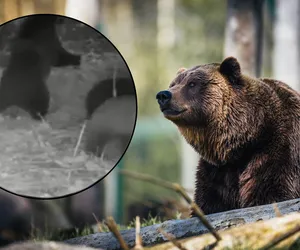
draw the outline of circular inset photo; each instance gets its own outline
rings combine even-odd
[[[22,17],[3,24],[0,28],[0,166],[0,187],[5,190],[21,196],[40,198],[57,198],[76,193],[88,188],[106,176],[118,163],[127,149],[134,131],[137,115],[137,102],[135,86],[129,69],[122,56],[113,44],[103,35],[93,28],[75,19],[59,15],[37,14]]]

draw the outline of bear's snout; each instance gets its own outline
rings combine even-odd
[[[161,91],[157,93],[156,98],[160,106],[162,107],[168,104],[170,101],[172,97],[172,93],[170,91],[166,90],[162,91]]]

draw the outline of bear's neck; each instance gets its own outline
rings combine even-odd
[[[222,164],[221,162],[225,161],[226,157],[228,153],[224,148],[217,144],[213,138],[209,138],[207,135],[208,133],[203,129],[201,129],[189,126],[180,126],[178,127],[180,132],[188,143],[199,153],[201,157],[211,164],[217,166]]]
[[[256,132],[252,131],[248,133],[237,133],[224,128],[220,127],[213,126],[209,128],[199,128],[184,126],[179,126],[179,130],[186,140],[199,154],[203,159],[213,165],[218,166],[222,166],[228,163],[238,159],[239,157],[243,157],[244,151],[248,151],[247,150],[248,145],[254,146],[256,142],[254,138],[258,138]]]

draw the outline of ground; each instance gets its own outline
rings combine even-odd
[[[85,117],[84,98],[86,94],[96,82],[112,75],[115,68],[118,75],[128,74],[124,63],[111,45],[103,39],[99,39],[97,34],[77,32],[83,28],[79,24],[69,31],[61,33],[62,38],[67,37],[62,44],[69,50],[83,55],[82,63],[79,69],[71,67],[59,68],[53,68],[47,83],[51,96],[50,110],[43,123],[34,121],[28,115],[18,109],[11,108],[0,116],[0,159],[0,167],[1,171],[0,178],[1,187],[18,194],[39,197],[54,197],[61,196],[76,192],[88,187],[106,174],[115,165],[116,161],[111,162],[85,154],[82,150],[84,143],[84,136],[77,156],[72,155]],[[17,119],[6,116],[9,111],[17,114]],[[6,53],[1,53],[5,59]],[[1,69],[1,75],[5,62]]]

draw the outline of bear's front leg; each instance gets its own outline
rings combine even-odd
[[[290,171],[286,171],[291,164],[287,162],[286,164],[277,161],[264,158],[261,157],[259,161],[252,161],[247,168],[247,170],[240,177],[240,186],[239,190],[240,202],[242,208],[269,204],[297,198],[299,197],[299,193],[296,192],[295,183],[291,181],[293,177],[288,175],[294,175]]]
[[[238,185],[237,178],[236,174],[231,171],[227,171],[226,166],[220,168],[213,165],[209,163],[202,159],[199,163],[196,176],[196,185],[194,199],[195,203],[202,209],[205,214],[209,214],[226,211],[234,209],[239,208],[238,195]],[[192,217],[194,214],[192,211]]]

